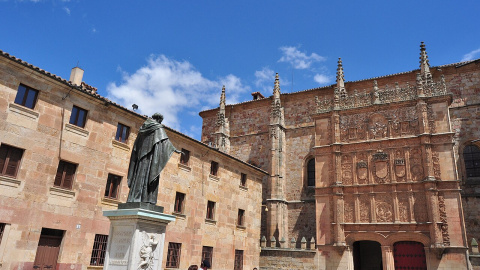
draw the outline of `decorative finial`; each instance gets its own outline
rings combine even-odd
[[[225,85],[223,85],[222,90],[220,101],[220,107],[222,107],[222,104],[224,108],[226,100],[225,91]]]
[[[421,50],[420,55],[420,69],[422,77],[424,77],[424,78],[430,74],[430,67],[428,57],[425,46],[424,42],[422,41],[420,46]]]
[[[276,73],[275,78],[274,89],[273,93],[275,98],[279,98],[280,96],[280,88],[279,77],[278,73]]]
[[[338,58],[337,72],[336,77],[337,86],[339,89],[343,89],[344,87],[344,75],[343,66],[341,58]]]

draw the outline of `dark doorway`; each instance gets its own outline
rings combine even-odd
[[[378,242],[372,241],[358,241],[353,243],[353,248],[354,270],[383,270],[382,255],[381,246]]]
[[[61,243],[63,237],[64,231],[46,228],[42,228],[42,230],[38,245],[35,259],[33,268],[37,270],[52,270],[56,269],[57,262]]]
[[[400,270],[404,269],[427,270],[425,252],[423,244],[417,242],[409,241],[404,241],[400,242],[396,242],[394,245],[394,258],[395,268]]]

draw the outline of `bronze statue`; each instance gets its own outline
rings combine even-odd
[[[163,120],[163,116],[156,112],[152,117],[147,119],[140,128],[138,135],[134,143],[128,171],[127,182],[130,189],[127,202],[146,202],[152,204],[156,204],[157,200],[159,180],[160,173],[163,169],[170,158],[173,152],[180,152],[171,143],[161,123]]]

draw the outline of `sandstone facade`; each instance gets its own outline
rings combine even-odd
[[[304,269],[302,265],[316,265],[312,269],[357,269],[362,266],[362,257],[379,261],[375,269],[419,266],[402,264],[401,248],[416,250],[415,256],[426,256],[422,263],[429,269],[469,269],[470,260],[475,265],[478,252],[471,244],[473,239],[479,239],[478,178],[466,176],[463,151],[467,145],[479,146],[480,64],[478,60],[430,68],[425,48],[422,43],[419,70],[352,82],[345,82],[343,64],[339,61],[336,85],[281,95],[277,76],[272,97],[222,107],[201,112],[203,120],[202,141],[228,145],[223,150],[271,173],[268,181],[264,182],[263,201],[270,211],[262,211],[262,233],[266,242],[261,254],[262,269]],[[314,238],[316,256],[292,256],[302,245],[302,239]],[[308,164],[313,158],[315,177],[314,186],[308,183],[309,172]],[[361,254],[362,247],[376,251],[371,254]],[[220,136],[219,130],[229,129]]]
[[[101,266],[92,266],[92,249],[96,235],[109,235],[109,220],[102,215],[102,211],[116,209],[118,204],[126,201],[128,190],[126,177],[131,149],[137,132],[145,117],[122,107],[98,95],[96,89],[79,82],[73,84],[4,53],[0,52],[0,137],[0,145],[6,149],[20,149],[22,154],[16,175],[0,175],[0,222],[2,234],[0,240],[0,269],[32,269],[39,250],[39,242],[49,237],[59,239],[57,269],[101,269]],[[168,257],[169,243],[180,244],[180,262],[174,269],[186,269],[191,264],[200,264],[203,247],[213,248],[212,266],[216,269],[233,269],[236,251],[243,252],[243,265],[247,270],[259,265],[259,246],[262,194],[262,183],[266,175],[264,171],[169,128],[165,129],[174,146],[180,150],[188,150],[190,154],[189,162],[180,162],[180,154],[174,153],[161,174],[157,204],[163,206],[166,214],[175,214],[176,220],[167,226],[164,253],[164,259]],[[75,168],[72,187],[56,186],[60,161],[71,163]],[[21,84],[38,91],[38,96],[32,109],[15,101]],[[110,173],[119,176],[121,180],[116,198],[106,197],[107,181]],[[84,128],[70,123],[73,105],[86,110],[87,114]],[[116,138],[119,123],[131,129],[125,142]],[[207,201],[214,202],[213,218],[206,220]],[[219,164],[217,176],[210,175],[210,167],[213,160]],[[176,204],[178,192],[184,195],[180,211]],[[242,224],[238,225],[239,209],[244,211]],[[242,173],[246,178],[246,185],[241,185]]]

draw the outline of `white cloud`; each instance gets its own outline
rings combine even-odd
[[[326,58],[319,55],[315,53],[311,53],[309,57],[305,52],[299,51],[297,47],[291,46],[285,46],[280,48],[283,55],[277,62],[285,62],[289,63],[296,69],[306,69],[310,68],[313,63],[316,62],[324,61]]]
[[[255,71],[254,75],[256,79],[255,80],[255,85],[258,89],[259,87],[260,92],[271,92],[275,78],[275,72],[269,68],[265,67],[261,70]]]
[[[317,82],[317,83],[322,85],[327,84],[331,82],[331,78],[328,76],[321,74],[316,74],[314,77],[314,81]]]
[[[112,82],[107,87],[108,97],[128,108],[133,104],[139,105],[139,113],[144,114],[151,115],[156,112],[162,113],[165,118],[165,124],[176,129],[180,129],[181,119],[182,115],[188,115],[188,111],[201,109],[205,107],[212,108],[218,106],[222,84],[226,86],[227,99],[227,103],[237,103],[240,95],[249,89],[249,87],[244,86],[238,77],[231,74],[216,80],[210,80],[206,78],[187,61],[178,61],[162,55],[158,56],[152,56],[148,58],[146,66],[142,67],[131,74],[122,71],[123,78],[121,83]]]
[[[69,16],[71,13],[71,12],[69,8],[68,7],[64,7],[63,9]]]
[[[464,55],[461,61],[467,61],[475,59],[480,53],[480,48],[475,50],[474,50]]]
[[[92,33],[96,33],[97,31],[98,30],[94,27],[92,27],[92,31],[91,29]]]

